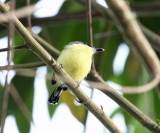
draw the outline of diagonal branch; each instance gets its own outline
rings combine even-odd
[[[8,105],[8,100],[10,89],[11,88],[9,82],[8,77],[9,79],[9,71],[7,68],[7,74],[5,80],[5,86],[3,90],[2,106],[1,111],[1,116],[0,123],[1,129],[1,133],[3,133],[5,120],[7,115]],[[8,23],[8,31],[9,29],[8,36],[8,48],[9,50],[7,52],[7,56],[8,66],[10,66],[12,60],[13,54],[12,55],[10,49],[13,44],[14,28],[14,24],[12,20],[9,20]],[[11,0],[11,2],[13,6],[13,11],[15,6],[15,1],[13,0]]]
[[[135,87],[127,86],[129,87],[125,86],[122,86],[122,90],[121,88],[120,91],[126,94],[134,94],[143,93],[150,90],[154,88],[159,84],[160,80],[160,75],[156,75],[151,82],[148,83],[144,85],[140,86],[133,86]]]
[[[11,11],[7,13],[3,14],[0,14],[0,19],[1,17],[0,23],[3,23],[8,22],[8,18],[10,20],[14,19],[13,14],[14,14],[19,18],[21,18],[31,14],[36,11],[36,9],[34,5],[33,6],[29,6],[19,9],[15,11]],[[8,6],[9,8],[9,5]]]
[[[80,100],[84,106],[96,116],[104,125],[107,128],[113,133],[119,133],[121,132],[113,123],[107,116],[90,98],[78,87],[77,88],[77,83],[67,75],[65,71],[62,69],[61,68],[56,62],[50,55],[32,36],[25,27],[21,24],[19,20],[14,16],[14,23],[16,27],[25,40],[29,45],[28,45],[31,50],[48,66],[59,76],[62,80],[70,89]],[[0,10],[7,13],[8,11],[9,13],[9,10],[0,0]]]
[[[2,99],[1,103],[2,101],[1,106],[0,117],[0,121],[1,133],[3,133],[5,120],[7,114],[8,102],[9,93],[10,89],[10,85],[6,82],[8,82],[8,75],[7,73],[5,80],[5,85],[3,91],[3,95]]]
[[[114,128],[111,130],[110,123],[110,119],[107,118],[104,112],[93,103],[83,92],[80,88],[77,88],[77,84],[57,65],[56,64],[55,60],[39,45],[29,33],[18,20],[15,16],[15,24],[17,28],[17,29],[21,29],[20,31],[21,34],[30,45],[29,45],[32,50],[38,55],[40,59],[44,61],[47,66],[48,66],[60,76],[62,80],[72,91],[82,102],[86,108],[90,110],[100,121],[113,132],[119,132],[114,130]],[[111,97],[114,100],[122,107],[128,111],[131,114],[138,120],[142,120],[140,118],[142,117],[143,120],[147,120],[148,123],[144,123],[142,122],[146,122],[146,121],[141,121],[142,124],[144,124],[145,127],[149,126],[149,128],[151,131],[155,131],[159,132],[160,131],[160,127],[146,116],[132,104],[120,95],[110,87],[110,91],[106,92],[105,93]],[[0,9],[1,9],[6,12],[8,11],[3,3],[0,0]],[[94,77],[97,77],[97,81],[98,80],[102,82],[105,83],[98,75],[94,75]],[[137,112],[140,112],[141,116],[137,115]],[[133,110],[130,106],[133,106],[134,108]]]
[[[115,23],[117,24],[119,29],[122,33],[127,41],[130,43],[133,48],[135,48],[137,54],[140,55],[141,58],[145,66],[150,73],[152,77],[156,77],[156,75],[160,75],[160,63],[158,58],[156,54],[150,45],[150,44],[143,34],[140,28],[135,19],[135,17],[130,10],[127,4],[122,0],[119,1],[115,0],[106,0],[110,10],[109,11],[110,15]]]
[[[86,81],[89,83],[90,87],[97,88],[112,99],[124,109],[131,115],[136,119],[145,127],[152,132],[159,133],[160,131],[160,126],[152,120],[142,112],[135,106],[131,103],[125,98],[118,93],[101,78],[97,72],[97,74],[93,73],[91,73],[90,76],[91,76],[93,80],[91,81]]]
[[[144,34],[150,42],[154,49],[160,53],[160,36],[152,31],[150,30],[146,27],[141,24],[140,25],[142,30]]]
[[[132,23],[132,24],[134,23],[137,25],[134,28],[129,25],[127,25],[128,23],[128,22],[125,18],[121,17],[126,15],[119,15],[119,14],[123,13],[121,10],[117,10],[117,13],[115,14],[120,16],[119,17],[117,21],[116,20],[115,22],[115,17],[112,18],[112,14],[111,16],[110,11],[108,8],[104,8],[104,7],[98,4],[94,1],[92,1],[92,8],[96,11],[100,13],[102,17],[106,19],[111,22],[118,23],[119,19],[122,22],[124,22],[122,25],[129,29],[133,34],[132,29],[134,29],[134,35],[130,34],[129,34],[130,36],[128,38],[128,31],[124,29],[123,33],[127,36],[126,38],[130,41],[132,46],[138,50],[136,52],[141,54],[140,56],[142,57],[143,61],[143,62],[153,78],[160,74],[160,70],[159,66],[160,66],[159,60],[155,53],[151,47],[149,43],[144,36],[141,31],[138,25],[134,20]],[[141,28],[147,37],[150,41],[155,43],[156,41],[156,46],[154,47],[159,47],[160,44],[159,37],[154,35],[150,30],[146,29],[143,25],[140,25]],[[82,4],[85,5],[86,1],[84,0],[78,0],[76,1]],[[160,84],[158,84],[158,89],[157,89],[160,94]],[[126,8],[124,8],[122,9],[126,11],[122,11],[127,14]],[[141,46],[141,41],[143,42]],[[126,25],[125,22],[126,22],[127,22]],[[122,29],[124,28],[119,28]],[[138,32],[139,34],[136,33]],[[144,42],[142,41],[145,40]],[[131,16],[133,16],[132,14]],[[138,31],[137,29],[138,27]],[[153,65],[152,63],[153,61]],[[152,89],[151,87],[150,89]]]
[[[30,122],[33,122],[32,116],[30,112],[22,99],[16,89],[14,85],[11,83],[11,85],[10,94],[17,105],[20,110],[24,116],[27,122],[30,124]]]
[[[53,48],[53,45],[50,44],[45,40],[39,36],[34,33],[34,32],[29,29],[28,30],[33,37],[43,46],[41,47],[45,47],[43,48],[48,51],[51,56],[52,54],[52,57],[57,58],[59,56],[60,52],[61,51],[57,50],[54,46]]]
[[[86,17],[86,16],[84,12],[79,12],[77,13],[73,13],[59,14],[55,16],[50,17],[38,18],[31,18],[33,26],[34,25],[38,25],[36,24],[40,25],[45,23],[48,24],[46,23],[60,22],[64,22],[62,23],[67,22],[73,20],[78,20],[85,19]],[[141,25],[140,26],[141,28],[144,33],[148,39],[154,47],[156,50],[160,51],[159,49],[160,49],[159,47],[160,43],[159,39],[157,39],[156,34],[152,34],[152,32],[148,29],[143,27],[145,26]],[[95,12],[95,10],[92,14],[92,15],[94,18],[97,17],[103,17],[107,19],[108,20],[112,21],[108,13],[107,14],[108,10],[105,10],[105,8],[97,4],[92,2],[95,6],[93,7],[100,8],[101,8],[101,10],[97,9],[99,10]],[[119,35],[119,33],[115,33],[107,34],[109,33],[105,34],[105,33],[98,36],[98,35],[95,37],[103,37],[113,35]],[[26,18],[22,19],[21,18],[21,22],[25,24],[26,24]],[[0,27],[0,30],[3,31],[5,27]],[[138,15],[137,13],[136,15]],[[99,6],[96,6],[97,5]]]

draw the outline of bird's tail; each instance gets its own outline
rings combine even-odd
[[[53,91],[48,100],[49,103],[52,104],[57,104],[59,100],[60,95],[63,90],[63,87],[61,86],[57,86],[55,90]]]

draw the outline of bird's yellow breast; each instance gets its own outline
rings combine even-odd
[[[91,68],[92,56],[92,52],[90,47],[83,45],[77,44],[79,45],[73,44],[75,45],[71,45],[67,47],[67,48],[62,51],[58,59],[57,60],[58,64],[62,64],[62,65],[64,69],[75,81],[79,82],[86,77],[89,72]]]

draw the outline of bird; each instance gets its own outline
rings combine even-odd
[[[91,47],[84,43],[79,41],[73,41],[75,42],[71,42],[65,46],[63,51],[61,53],[57,60],[57,62],[66,72],[69,76],[79,84],[83,79],[87,76],[91,69],[92,59],[93,54],[100,52],[102,52],[105,50],[102,48],[97,48]],[[53,104],[53,105],[58,103],[60,96],[61,92],[67,90],[67,86],[65,86],[65,85],[58,76],[53,71],[52,81],[52,85],[56,85],[54,84],[58,83],[58,85],[55,89],[50,96],[48,100],[48,103]]]

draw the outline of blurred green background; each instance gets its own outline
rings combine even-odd
[[[140,60],[135,54],[130,45],[125,42],[122,35],[118,31],[115,25],[108,20],[99,13],[98,14],[94,7],[93,12],[94,15],[92,17],[93,39],[94,47],[103,47],[106,52],[95,55],[95,63],[96,69],[105,81],[111,81],[120,85],[126,86],[130,86],[141,85],[145,84],[151,80],[148,74]],[[88,41],[87,32],[87,23],[85,15],[86,11],[86,6],[80,0],[74,1],[66,0],[68,1],[64,1],[55,19],[51,20],[44,19],[46,17],[42,17],[43,21],[37,20],[32,19],[32,26],[37,26],[41,27],[41,31],[38,35],[51,44],[60,51],[64,48],[65,45],[72,41],[81,41],[85,43],[89,42]],[[157,93],[155,89],[151,90],[142,94],[129,94],[131,95],[124,94],[123,96],[133,103],[139,109],[155,121],[160,120],[160,100]],[[19,70],[12,79],[11,83],[12,82],[31,114],[32,114],[34,103],[33,105],[33,100],[35,95],[34,88],[35,77],[24,75]],[[67,105],[75,118],[84,125],[87,124],[87,118],[88,114],[86,109],[83,106],[75,104],[74,99],[76,98],[68,91],[63,93],[60,100],[58,104],[54,106],[50,105],[46,102],[46,106],[48,106],[48,112],[51,118],[54,114],[57,108],[63,103]],[[28,133],[30,130],[31,126],[26,120],[24,116],[18,107],[11,95],[9,95],[8,107],[7,111],[7,115],[14,115],[15,117],[19,132]],[[125,111],[121,108],[118,108],[110,115],[112,119],[116,114],[122,114],[124,118],[127,129],[126,133],[141,133],[139,132],[150,133],[131,116]],[[28,50],[18,50],[14,51],[13,62],[15,64],[19,64],[35,62],[40,60],[35,54]],[[160,33],[160,14],[155,16],[150,15],[143,17],[142,15],[136,18],[146,27],[159,35]],[[127,58],[114,67],[116,57],[118,50],[121,50],[121,53],[126,53],[126,49],[129,53],[124,55],[127,57],[117,57],[117,59]],[[128,0],[129,3],[138,5],[141,1],[142,2],[149,5],[153,2],[160,2],[159,0]],[[20,45],[24,44],[23,38],[15,31],[14,40],[14,45]],[[0,24],[0,37],[2,38],[8,35],[8,29]],[[26,6],[26,0],[16,0],[16,9]],[[52,92],[54,88],[51,84],[50,79],[46,79],[46,83],[47,87],[48,95]],[[0,88],[0,99],[2,99],[3,91],[3,86],[1,83]],[[59,20],[58,16],[66,16],[72,15],[75,17],[68,17],[60,19]],[[35,4],[39,2],[38,0],[31,0],[31,4]],[[106,33],[116,33],[110,36],[102,36]],[[26,19],[22,19],[23,24],[27,27]],[[124,64],[121,70],[117,70],[120,64]],[[83,14],[83,17],[76,17],[75,18],[76,14]],[[51,76],[51,71],[47,68],[47,74]],[[125,49],[121,49],[119,48],[125,45]],[[36,18],[33,14],[31,18]],[[107,103],[102,103],[101,102],[102,106]],[[160,56],[158,52],[156,51],[158,56]],[[33,72],[36,72],[35,68]],[[106,130],[102,131],[106,133]],[[40,99],[43,100],[43,97]]]

